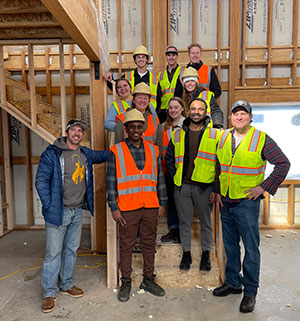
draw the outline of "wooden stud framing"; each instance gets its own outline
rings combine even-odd
[[[268,0],[268,12],[267,31],[267,48],[268,48],[266,53],[267,55],[267,62],[266,77],[267,87],[270,88],[271,86],[271,71],[272,51],[272,36],[273,16],[273,1]]]
[[[31,123],[32,127],[36,127],[37,121],[37,108],[36,103],[35,84],[34,65],[34,61],[33,48],[32,44],[29,44],[28,47],[28,55],[29,71],[29,75],[30,95],[31,115]]]
[[[265,199],[264,198],[264,203],[263,220],[263,224],[267,225],[269,223],[269,219],[270,203],[270,197],[269,193],[264,193]]]
[[[297,80],[297,69],[298,49],[297,51],[298,43],[298,32],[299,12],[299,0],[294,0],[293,3],[293,20],[292,31],[293,29],[292,35],[293,55],[293,64],[291,70],[291,74],[292,84],[296,86]]]
[[[21,60],[22,76],[22,83],[23,81],[26,85],[27,90],[29,88],[28,85],[28,81],[26,71],[25,65],[26,65],[25,59],[26,61],[26,55],[24,51],[22,51],[21,56],[22,57]]]
[[[192,43],[196,42],[196,0],[192,0]]]
[[[47,99],[47,103],[51,105],[52,103],[52,99],[51,82],[51,74],[49,69],[50,65],[50,48],[46,48],[45,55],[45,64],[46,82],[46,87]]]
[[[144,0],[142,0],[142,42],[145,47],[147,47],[147,34],[146,32],[147,30],[146,25],[147,27],[146,20],[146,1]],[[154,19],[153,21],[155,21]]]
[[[60,61],[60,93],[61,93],[60,97],[61,107],[62,133],[66,132],[65,131],[66,125],[66,98],[65,83],[64,64],[64,52],[63,43],[61,42],[59,43]]]
[[[117,12],[118,16],[118,50],[119,64],[118,69],[119,77],[121,77],[122,73],[122,28],[121,24],[122,18],[121,1],[122,0],[118,0],[117,2],[118,10]]]
[[[246,34],[247,36],[246,29],[246,17],[247,1],[245,0],[243,2],[242,22],[242,40],[241,38],[242,44],[242,52],[241,57],[242,61],[241,76],[241,85],[244,86],[246,85],[245,77],[246,69],[246,47],[247,39]]]
[[[74,45],[70,45],[69,47],[70,65],[70,80],[71,98],[71,104],[72,118],[76,118],[76,98],[75,85],[75,81],[74,62]]]
[[[33,198],[33,194],[32,173],[31,152],[31,140],[30,131],[26,126],[25,129],[25,149],[26,157],[25,155],[26,163],[26,172],[27,192],[27,201],[28,225],[30,226],[34,225],[34,217]]]

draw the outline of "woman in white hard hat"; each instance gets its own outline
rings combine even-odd
[[[168,106],[168,110],[166,120],[163,124],[159,125],[157,142],[160,149],[160,153],[162,160],[162,165],[165,176],[165,182],[167,187],[168,199],[168,222],[169,232],[161,237],[161,241],[164,242],[180,243],[179,230],[179,225],[178,218],[173,195],[174,191],[174,183],[172,178],[168,174],[166,169],[165,158],[166,151],[173,131],[181,128],[186,115],[186,108],[184,102],[181,98],[177,97],[172,97],[169,101]]]
[[[121,79],[116,80],[115,86],[116,90],[117,93],[120,98],[114,101],[108,111],[106,118],[104,122],[104,128],[111,131],[114,131],[116,123],[116,116],[123,113],[128,109],[130,108],[132,100],[132,97],[131,86],[128,80],[123,78],[119,78]]]
[[[133,93],[133,98],[131,106],[131,109],[135,108],[143,114],[145,119],[145,123],[144,130],[143,139],[155,143],[157,138],[157,131],[159,123],[159,119],[156,115],[154,110],[150,103],[151,92],[149,86],[142,82],[135,87]],[[125,137],[124,124],[125,113],[116,116],[117,120],[115,130],[115,144],[123,141]]]
[[[217,103],[212,92],[204,89],[203,87],[199,85],[198,80],[198,74],[197,70],[189,66],[183,73],[182,78],[182,82],[184,90],[183,91],[182,97],[186,105],[188,106],[192,100],[196,98],[200,98],[204,99],[207,103],[208,108],[207,111],[207,115],[211,118],[214,128],[223,128],[223,113]],[[178,94],[175,89],[175,96]]]

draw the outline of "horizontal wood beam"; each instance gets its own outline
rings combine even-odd
[[[251,88],[247,87],[236,87],[234,92],[235,100],[243,99],[252,103],[257,103],[280,102],[295,102],[299,101],[299,97],[300,89],[298,88],[285,88],[283,93],[283,89],[281,88],[276,89],[270,88],[269,89],[262,87]]]
[[[70,36],[79,46],[91,61],[100,61],[98,45],[97,24],[95,13],[89,1],[83,0],[41,0],[42,2],[48,9]]]

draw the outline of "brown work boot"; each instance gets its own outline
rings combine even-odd
[[[43,299],[42,306],[42,312],[46,313],[50,312],[54,310],[55,306],[56,297],[47,297]]]
[[[60,291],[62,294],[66,294],[76,298],[81,297],[84,295],[84,291],[81,289],[75,286],[72,286],[70,289],[63,291],[62,290]]]

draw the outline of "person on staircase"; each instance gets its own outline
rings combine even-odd
[[[156,111],[158,115],[160,110],[161,104],[161,89],[158,78],[158,77],[146,68],[150,58],[150,55],[147,48],[142,45],[138,45],[140,46],[136,47],[133,53],[133,57],[136,68],[123,74],[122,77],[126,79],[130,82],[132,90],[133,91],[136,85],[142,82],[146,83],[150,88],[151,93],[150,102],[153,107]],[[112,85],[110,81],[112,77],[111,73],[107,73],[104,78],[107,82],[108,87],[112,90]]]
[[[170,99],[168,104],[166,121],[162,124],[159,125],[158,133],[157,137],[158,137],[157,143],[160,149],[160,153],[162,160],[162,165],[165,176],[165,180],[167,189],[168,197],[168,222],[169,232],[161,237],[161,242],[166,243],[164,242],[180,243],[179,226],[178,217],[173,194],[174,194],[174,184],[173,177],[170,177],[167,171],[165,157],[167,148],[170,141],[171,137],[173,131],[181,128],[186,115],[185,105],[182,99],[178,97],[174,97]]]
[[[93,173],[93,164],[99,164],[107,161],[108,157],[108,151],[96,151],[80,145],[83,138],[86,127],[84,123],[77,119],[73,119],[68,122],[65,132],[66,136],[59,138],[42,153],[38,167],[35,183],[36,188],[42,203],[42,212],[45,220],[46,238],[46,254],[44,260],[42,271],[42,286],[44,290],[43,296],[42,309],[43,312],[51,312],[55,307],[55,301],[58,293],[66,294],[76,298],[83,297],[84,291],[73,284],[73,271],[76,259],[76,252],[80,244],[82,225],[82,208],[87,209],[93,214],[94,202]]]
[[[145,124],[144,128],[143,139],[147,141],[151,141],[152,143],[156,143],[157,139],[157,132],[159,124],[159,120],[153,107],[150,103],[151,91],[149,86],[142,82],[135,87],[133,93],[133,98],[131,106],[131,109],[136,109],[142,113],[145,119]],[[122,114],[120,114],[116,117],[115,138],[115,143],[123,142],[126,135],[126,133],[124,124],[124,120],[126,116],[126,112]]]
[[[213,291],[213,296],[222,297],[233,294],[245,293],[240,304],[240,312],[245,313],[252,312],[255,307],[257,293],[259,285],[260,259],[259,245],[260,241],[259,230],[259,221],[260,201],[263,197],[264,191],[274,195],[280,185],[284,180],[290,168],[290,162],[275,142],[265,133],[251,126],[252,118],[252,107],[246,100],[239,100],[232,105],[231,112],[231,122],[233,127],[223,132],[218,145],[217,157],[220,168],[217,164],[217,177],[219,181],[220,193],[217,194],[217,207],[221,213],[223,241],[227,258],[225,272],[225,283]],[[264,174],[267,161],[275,166],[271,174],[264,180]],[[242,240],[245,251],[242,265],[241,261],[240,240]]]
[[[197,70],[198,76],[198,81],[199,85],[205,89],[211,91],[214,95],[215,100],[220,97],[222,93],[221,87],[217,76],[215,72],[214,68],[204,64],[201,59],[202,57],[202,46],[198,43],[193,43],[188,46],[188,53],[190,62],[188,63],[187,68],[191,67]],[[177,81],[175,91],[175,96],[181,97],[183,90],[183,85],[180,78]]]
[[[163,123],[166,119],[168,112],[168,105],[169,101],[174,95],[177,80],[183,72],[184,68],[178,65],[177,61],[178,59],[178,49],[174,46],[168,46],[165,52],[167,62],[167,66],[164,70],[160,72],[158,76],[162,94],[161,101],[161,107],[160,112],[158,116],[160,120],[160,123]]]
[[[208,107],[207,110],[207,115],[211,118],[213,127],[216,128],[223,128],[223,113],[214,97],[213,93],[203,88],[198,82],[199,77],[196,69],[190,67],[185,69],[182,75],[182,80],[183,86],[183,90],[182,97],[187,107],[193,99],[198,98],[205,99]],[[178,92],[177,93],[175,89],[175,96],[181,97]]]
[[[183,254],[179,268],[183,270],[188,270],[192,262],[191,249],[191,229],[195,205],[197,212],[200,223],[202,255],[200,265],[200,270],[211,271],[210,253],[212,245],[212,228],[211,215],[213,203],[215,198],[214,187],[217,142],[219,135],[219,131],[209,126],[210,122],[210,118],[207,114],[207,102],[201,98],[195,98],[190,104],[188,108],[188,117],[184,120],[182,128],[174,131],[165,155],[167,171],[174,181],[175,186],[174,195],[179,221],[179,226],[180,238],[183,250]]]
[[[123,113],[128,109],[131,107],[132,98],[131,85],[128,80],[123,78],[118,78],[120,79],[116,80],[115,85],[116,92],[119,97],[119,98],[114,101],[109,109],[106,117],[104,123],[104,128],[110,131],[114,131],[115,130],[116,122],[116,116]]]
[[[122,284],[118,294],[119,301],[124,302],[129,300],[131,289],[132,257],[133,250],[136,240],[138,228],[140,229],[140,234],[144,264],[143,273],[143,280],[139,287],[157,296],[165,296],[165,291],[155,282],[154,267],[157,221],[160,217],[164,216],[167,203],[167,195],[158,147],[142,138],[144,130],[145,119],[142,113],[136,109],[132,109],[125,114],[124,124],[127,135],[124,141],[111,147],[109,155],[106,181],[107,193],[107,201],[112,213],[113,219],[118,223],[119,227],[120,260],[121,278]]]

